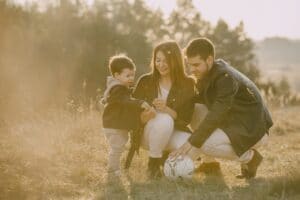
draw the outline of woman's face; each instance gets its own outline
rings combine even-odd
[[[155,66],[161,76],[166,76],[170,74],[170,68],[168,64],[165,56],[163,52],[161,51],[159,51],[156,53]]]

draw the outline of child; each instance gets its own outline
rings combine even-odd
[[[131,97],[131,93],[130,86],[134,85],[135,69],[135,65],[131,59],[123,55],[112,56],[109,63],[109,67],[111,75],[107,79],[107,85],[102,102],[105,106],[102,118],[103,122],[104,133],[110,148],[108,159],[108,173],[120,174],[120,158],[128,139],[128,132],[137,128],[140,119],[139,118],[143,109],[153,109],[148,103],[142,100],[135,99]]]

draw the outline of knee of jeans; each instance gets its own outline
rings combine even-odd
[[[208,109],[206,105],[202,104],[195,104],[194,113],[194,115],[198,116],[197,117],[201,119],[202,118],[206,116],[208,112]]]
[[[209,154],[209,153],[213,152],[218,151],[218,146],[211,142],[207,141],[205,142],[204,143],[200,148],[201,150],[202,151]]]
[[[174,126],[174,121],[172,117],[170,115],[162,113],[158,113],[160,114],[157,114],[157,117],[155,121],[155,125],[154,126],[159,129],[159,130],[164,129],[165,131],[170,130],[172,131]]]
[[[204,119],[204,118],[207,114],[208,110],[206,106],[202,104],[195,104],[195,106],[194,110],[190,124],[190,128],[191,126],[192,130],[196,130]]]

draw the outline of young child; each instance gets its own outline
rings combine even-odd
[[[123,151],[128,140],[128,131],[136,129],[140,120],[139,118],[143,109],[153,109],[147,102],[132,98],[131,93],[130,86],[133,86],[134,82],[135,72],[136,67],[132,60],[126,56],[122,55],[117,55],[110,58],[109,67],[111,75],[107,79],[107,85],[102,102],[105,106],[102,118],[104,131],[105,136],[109,144],[108,169],[108,173],[114,173],[119,176],[120,172],[120,158]]]

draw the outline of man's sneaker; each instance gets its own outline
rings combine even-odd
[[[254,178],[256,175],[257,169],[259,165],[260,165],[263,159],[262,155],[257,151],[258,150],[253,149],[254,153],[252,158],[249,162],[245,164],[241,164],[241,175],[236,176],[236,177],[241,179],[245,178],[247,179]]]
[[[197,173],[201,172],[207,175],[216,175],[218,176],[222,174],[221,171],[220,163],[218,162],[204,162],[202,163],[196,168],[194,172]]]

